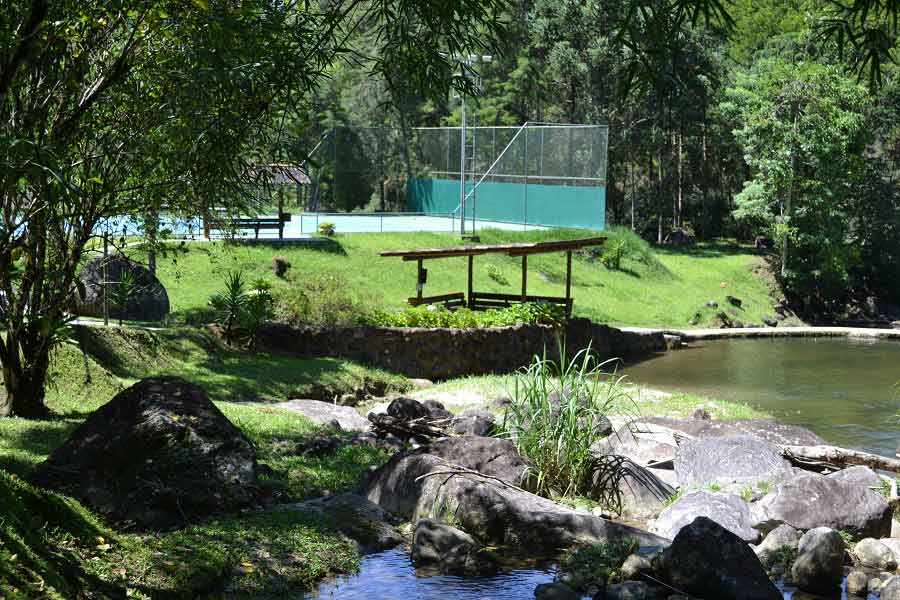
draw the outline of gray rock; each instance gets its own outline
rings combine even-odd
[[[698,597],[719,600],[782,600],[782,595],[769,579],[750,547],[738,537],[708,518],[699,517],[679,532],[672,543],[654,562],[655,570],[661,580],[677,589]]]
[[[495,416],[489,411],[481,409],[467,409],[452,419],[451,424],[452,432],[458,435],[488,436],[494,428],[495,422]]]
[[[534,595],[537,600],[580,600],[582,596],[571,588],[564,584],[558,583],[545,583],[539,585],[535,588]]]
[[[76,498],[113,522],[149,530],[171,529],[200,521],[215,514],[256,507],[263,499],[257,477],[259,469],[253,444],[210,400],[200,387],[176,377],[147,378],[122,391],[90,415],[36,470],[33,481]]]
[[[644,435],[641,431],[637,432],[630,427],[626,426],[597,443],[591,450],[593,454],[600,456],[610,454],[623,456],[640,465],[646,465],[656,463],[665,463],[673,460],[677,449],[675,439],[669,434],[650,434]]]
[[[770,564],[781,549],[786,548],[795,550],[798,546],[801,535],[800,531],[789,525],[785,524],[777,527],[766,536],[762,543],[757,546],[754,550],[757,555],[763,564]]]
[[[847,594],[851,596],[866,596],[868,589],[868,583],[869,577],[864,571],[855,570],[850,572],[846,578],[846,585],[845,589]]]
[[[761,318],[764,324],[769,327],[777,327],[779,321],[775,317],[766,315]]]
[[[866,466],[854,466],[834,472],[826,476],[832,479],[845,483],[870,488],[881,485],[881,479],[873,470]]]
[[[147,321],[159,321],[169,313],[170,307],[169,300],[165,287],[148,269],[120,254],[113,254],[107,258],[101,257],[92,258],[85,263],[79,275],[79,279],[84,291],[75,308],[75,312],[80,315],[98,317],[103,316],[104,282],[119,282],[124,274],[130,273],[133,279],[133,293],[125,307],[108,306],[110,318]],[[104,261],[107,265],[104,273]]]
[[[665,417],[646,417],[637,423],[648,423],[662,426],[687,434],[692,437],[697,438],[729,437],[739,435],[748,435],[778,445],[817,445],[826,444],[824,440],[809,430],[800,426],[784,424],[774,420],[764,419],[727,419],[703,421],[691,419],[681,419]]]
[[[459,466],[488,476],[495,477],[507,483],[517,486],[523,485],[523,479],[528,469],[528,464],[520,454],[511,440],[498,438],[476,436],[445,437],[421,448],[417,452],[432,455]]]
[[[843,574],[843,563],[846,546],[840,535],[835,531],[826,527],[819,527],[806,532],[801,539],[798,548],[798,553],[791,570],[792,580],[798,587],[806,591],[826,594],[834,592],[840,586]]]
[[[779,485],[753,506],[753,525],[759,529],[768,531],[785,522],[800,530],[808,530],[822,526],[848,531],[856,537],[882,537],[889,534],[891,523],[891,508],[882,496],[865,487],[842,482],[838,479],[811,474],[795,478]]]
[[[596,543],[631,538],[643,546],[664,546],[668,541],[648,532],[593,516],[584,512],[571,509],[490,478],[458,470],[441,458],[423,453],[399,454],[390,459],[387,464],[371,473],[361,486],[362,494],[389,512],[410,520],[450,514],[463,529],[487,544],[515,547],[526,554],[537,555],[582,543]]]
[[[877,596],[880,596],[880,593],[886,582],[879,577],[873,577],[869,579],[867,586],[868,592]]]
[[[591,485],[590,497],[601,500],[616,512],[639,518],[651,518],[659,514],[667,500],[675,494],[675,489],[655,475],[654,472],[635,463],[626,457],[615,455],[605,455],[595,459],[590,477]]]
[[[900,538],[891,537],[889,538],[883,538],[879,540],[883,545],[890,549],[895,559],[900,566]]]
[[[427,409],[428,413],[427,417],[429,421],[443,423],[448,425],[453,418],[453,414],[445,408],[443,404],[436,400],[430,399],[422,402],[422,405]],[[390,405],[387,411],[390,412]]]
[[[639,581],[627,581],[620,584],[614,584],[607,587],[605,598],[607,600],[650,600],[656,597],[656,595],[645,582]]]
[[[370,424],[368,420],[359,414],[355,408],[347,406],[342,406],[322,401],[306,399],[294,399],[286,402],[276,403],[276,407],[300,413],[315,423],[322,425],[326,425],[333,421],[337,421],[342,429],[354,431],[364,431],[369,429]]]
[[[454,527],[429,519],[421,519],[417,523],[414,531],[410,557],[415,566],[436,565],[442,573],[454,573],[458,574],[487,572],[494,569],[493,563],[479,556],[480,546],[473,537]]]
[[[394,547],[403,543],[405,539],[395,527],[395,520],[379,506],[356,494],[345,493],[315,499],[296,504],[284,505],[278,510],[298,510],[304,512],[314,512],[324,516],[342,533],[357,542],[361,554],[377,552]]]
[[[674,463],[679,482],[684,486],[700,486],[712,483],[752,485],[762,482],[779,482],[791,474],[791,465],[782,455],[779,449],[772,444],[747,435],[736,436],[696,439],[685,442],[678,448]]]
[[[396,418],[406,421],[422,418],[426,418],[430,417],[430,410],[423,403],[411,398],[401,396],[393,399],[388,406],[386,410],[387,414]]]
[[[681,529],[693,522],[699,517],[705,517],[747,542],[755,542],[759,537],[759,532],[751,526],[751,514],[747,503],[738,495],[707,491],[703,490],[686,494],[664,509],[650,527],[650,531],[672,540]]]
[[[880,596],[881,600],[900,600],[900,577],[896,576],[886,580],[880,590]]]
[[[865,538],[857,543],[854,547],[853,552],[861,564],[866,567],[882,570],[892,571],[896,569],[898,564],[897,560],[891,548],[884,544],[880,541],[872,538]]]
[[[620,568],[619,572],[623,579],[628,580],[639,579],[642,573],[652,573],[652,562],[647,558],[637,554],[630,554]]]

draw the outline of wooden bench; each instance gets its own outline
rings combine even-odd
[[[285,226],[291,219],[291,213],[281,213],[280,215],[271,217],[240,217],[229,219],[218,219],[214,217],[206,224],[207,231],[210,229],[219,229],[254,230],[254,239],[259,239],[260,230],[278,230],[278,239],[283,239]]]
[[[517,303],[530,302],[540,302],[559,305],[563,307],[567,315],[571,314],[572,304],[572,298],[528,295],[523,297],[521,294],[508,294],[477,292],[472,291],[469,301],[469,307],[475,310],[484,310],[492,308],[505,308]]]
[[[416,297],[408,298],[408,303],[412,306],[417,306],[433,304],[442,304],[447,308],[457,308],[466,306],[465,294],[462,292],[453,293],[426,297]]]

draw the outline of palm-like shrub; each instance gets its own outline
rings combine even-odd
[[[630,410],[634,405],[623,383],[623,378],[603,371],[610,363],[600,363],[588,347],[569,360],[561,343],[559,361],[538,357],[515,377],[509,405],[502,421],[502,433],[514,441],[519,451],[531,464],[527,483],[532,490],[544,496],[574,496],[592,491],[591,477],[594,458],[590,448],[610,434],[609,413]]]

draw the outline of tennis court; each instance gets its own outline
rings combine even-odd
[[[317,233],[320,223],[332,223],[338,233],[392,232],[458,232],[460,228],[459,216],[451,214],[400,213],[333,213],[318,212],[293,215],[290,222],[285,227],[285,237],[302,237]],[[519,231],[541,229],[547,228],[539,225],[475,219],[475,230],[488,228]],[[473,224],[472,218],[466,218],[466,230],[471,232]]]

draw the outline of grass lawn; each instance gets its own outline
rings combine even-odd
[[[725,243],[700,244],[689,248],[651,248],[623,231],[606,232],[612,237],[628,236],[632,245],[641,247],[624,260],[619,270],[607,269],[600,261],[579,257],[573,263],[573,293],[576,315],[611,324],[642,326],[689,327],[694,313],[702,312],[700,327],[713,318],[715,312],[703,308],[710,299],[724,307],[726,294],[743,299],[743,307],[736,318],[748,323],[760,323],[763,315],[772,313],[773,303],[767,281],[756,272],[764,261],[748,247]],[[404,308],[406,298],[415,294],[415,263],[378,256],[381,250],[458,245],[457,236],[438,233],[358,233],[337,235],[328,250],[286,245],[237,245],[220,242],[184,244],[184,250],[159,261],[158,274],[168,291],[175,318],[196,321],[196,314],[205,312],[210,295],[220,290],[227,271],[243,270],[249,281],[260,277],[272,283],[276,295],[299,291],[311,277],[334,276],[351,295],[365,305],[396,309]],[[520,289],[521,260],[501,255],[491,255],[475,258],[475,286],[478,291],[514,293]],[[563,295],[566,262],[561,254],[533,256],[529,260],[529,292],[538,295]],[[426,295],[466,290],[466,258],[447,258],[427,262],[428,276]],[[482,243],[560,239],[583,236],[584,232],[568,231],[509,232],[488,230],[480,232]],[[271,271],[271,258],[277,255],[286,257],[293,264],[286,280],[276,278]]]

